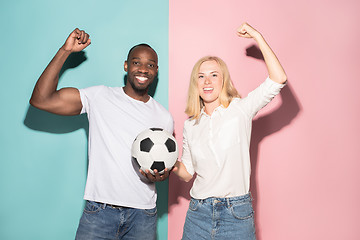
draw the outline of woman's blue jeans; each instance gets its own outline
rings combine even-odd
[[[147,240],[156,240],[156,230],[157,212],[156,207],[152,209],[139,209],[124,207],[113,207],[110,205],[91,201],[87,201],[79,225],[76,235],[76,240],[118,239]]]
[[[227,198],[190,199],[189,208],[187,212],[183,234],[183,240],[197,240],[204,239],[208,240],[213,239],[228,239],[255,240],[254,211],[253,211],[251,194],[250,193],[243,196]]]

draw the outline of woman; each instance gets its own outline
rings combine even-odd
[[[239,37],[253,38],[257,43],[263,55],[268,71],[269,78],[245,98],[241,99],[233,85],[226,65],[220,58],[211,56],[202,58],[195,64],[191,75],[186,112],[190,117],[184,124],[182,162],[177,162],[174,171],[181,179],[187,182],[191,180],[196,172],[196,177],[190,192],[191,198],[184,226],[183,239],[255,239],[255,231],[251,196],[249,192],[250,182],[250,159],[249,150],[252,120],[256,113],[277,95],[286,82],[287,77],[279,61],[260,33],[248,24],[244,23],[237,30]]]

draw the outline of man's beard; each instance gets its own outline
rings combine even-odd
[[[129,82],[135,92],[141,95],[146,94],[147,94],[149,87],[151,83],[144,88],[139,88],[139,87],[135,85],[134,80],[130,80],[128,79]]]

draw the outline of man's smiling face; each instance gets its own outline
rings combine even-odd
[[[152,83],[157,74],[158,68],[158,60],[157,55],[155,51],[149,47],[145,46],[136,46],[130,53],[127,60],[124,65],[124,70],[128,73],[127,78],[127,86],[129,83],[134,92],[141,93],[147,92],[150,84]]]

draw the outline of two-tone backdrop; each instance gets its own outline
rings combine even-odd
[[[96,85],[122,86],[124,82],[123,62],[130,47],[138,43],[147,42],[155,48],[159,56],[159,81],[153,97],[170,110],[174,117],[176,138],[181,147],[183,122],[187,117],[184,112],[190,73],[195,61],[205,55],[216,55],[224,59],[228,65],[234,84],[244,97],[267,77],[266,68],[253,41],[237,37],[235,29],[246,20],[263,34],[281,61],[289,78],[289,83],[270,105],[254,120],[251,146],[252,168],[251,190],[255,200],[257,236],[259,240],[348,239],[360,239],[358,224],[360,195],[359,182],[360,156],[359,143],[360,125],[360,112],[358,92],[360,87],[359,49],[358,42],[360,36],[358,8],[360,4],[355,0],[335,1],[263,1],[211,0],[103,1],[69,1],[19,0],[0,2],[0,82],[0,239],[73,239],[83,208],[83,197],[87,168],[87,121],[85,116],[63,117],[43,112],[29,106],[28,101],[37,78],[73,29],[78,26],[91,34],[92,44],[82,53],[70,59],[61,73],[60,87],[71,86],[81,88]],[[168,181],[158,185],[159,195],[158,204],[159,210],[158,239],[180,239],[188,203],[191,184],[182,183],[173,174]]]

